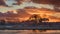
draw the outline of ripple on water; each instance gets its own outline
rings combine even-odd
[[[50,30],[44,31],[36,30],[32,31],[34,30],[0,30],[0,34],[60,34],[60,30]]]

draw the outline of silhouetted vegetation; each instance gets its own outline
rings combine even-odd
[[[34,26],[37,25],[35,26],[40,25],[43,21],[46,22],[44,21],[49,21],[49,19],[47,18],[43,18],[40,16],[36,14],[34,14],[26,21],[30,21],[28,20],[33,21],[33,24]]]
[[[0,24],[3,25],[5,25],[5,20],[0,20]]]

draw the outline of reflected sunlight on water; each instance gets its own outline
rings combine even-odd
[[[50,30],[44,31],[36,30],[32,31],[34,30],[0,30],[0,34],[60,34],[60,30]]]

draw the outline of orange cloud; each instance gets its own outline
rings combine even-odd
[[[28,20],[29,17],[34,14],[36,14],[42,17],[42,18],[48,18],[49,19],[49,22],[60,22],[60,17],[56,16],[56,13],[60,13],[60,12],[57,12],[53,10],[47,9],[46,8],[24,8],[24,9],[12,10],[12,12],[7,12],[7,13],[3,14],[5,16],[4,19],[6,19],[6,17],[9,17],[9,16],[13,19],[12,21],[14,21],[15,18],[18,18],[16,19],[16,22],[18,19],[19,21],[25,21]],[[12,14],[17,12],[17,14]],[[12,13],[12,12],[14,12]],[[7,13],[8,13],[8,14]],[[10,14],[9,13],[10,13]],[[8,16],[7,16],[8,15]],[[59,16],[60,16],[60,15]]]
[[[40,9],[36,8],[27,8],[29,9],[25,9],[27,13],[31,14],[31,15],[35,14],[39,14],[42,18],[48,18],[49,20],[49,22],[60,22],[60,18],[59,18],[56,16],[55,15],[56,13],[60,13],[60,12],[56,12],[56,11],[43,8]]]

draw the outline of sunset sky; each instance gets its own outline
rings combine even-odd
[[[19,9],[21,9],[26,11],[20,11],[20,12],[23,12],[21,13],[23,15],[27,13],[33,15],[32,14],[39,14],[42,15],[43,14],[43,15],[46,14],[47,16],[50,16],[50,17],[48,17],[49,19],[56,18],[52,20],[53,21],[54,20],[60,21],[60,0],[0,0],[0,12],[5,13],[9,11],[13,11],[14,13],[17,13],[18,12],[17,10]],[[28,9],[25,8],[25,7],[28,7]],[[35,8],[32,8],[32,7],[35,7]],[[27,12],[25,13],[25,12]],[[45,9],[46,9],[46,10]],[[51,17],[52,17],[52,18]]]

